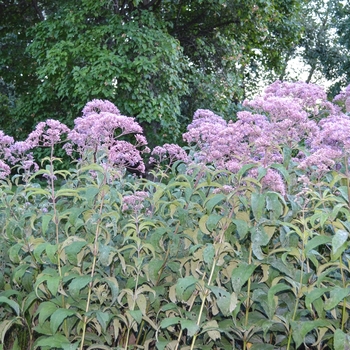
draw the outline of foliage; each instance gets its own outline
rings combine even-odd
[[[0,59],[1,77],[6,85],[15,87],[15,104],[9,116],[1,122],[1,128],[22,140],[43,117],[57,119],[72,127],[73,122],[85,104],[92,99],[107,99],[118,105],[122,113],[138,118],[153,145],[178,140],[196,108],[209,108],[227,116],[245,93],[247,82],[251,80],[250,72],[259,66],[280,70],[280,55],[300,37],[300,27],[298,20],[299,1],[242,0],[189,1],[157,0],[93,1],[89,0],[57,1],[36,0],[31,1],[0,1],[1,21],[0,25],[1,41]]]
[[[227,123],[210,111],[197,111],[185,137],[193,142],[186,152],[178,146],[167,144],[153,150],[152,156],[156,166],[149,179],[126,175],[124,169],[130,165],[129,150],[141,154],[145,141],[135,120],[120,115],[119,111],[111,102],[96,100],[91,102],[83,109],[83,117],[75,121],[75,128],[71,130],[61,123],[51,120],[39,124],[23,144],[1,133],[0,237],[1,241],[0,308],[0,344],[3,349],[125,349],[129,348],[152,349],[297,349],[303,346],[316,349],[346,349],[349,342],[349,217],[348,128],[350,120],[345,111],[322,99],[325,93],[313,85],[276,83],[266,89],[265,95],[246,103],[245,122]],[[240,147],[232,156],[238,169],[229,169],[228,153],[222,158],[210,157],[219,135],[227,136],[234,126],[251,132],[233,146]],[[56,170],[54,146],[64,141],[68,152],[78,152],[80,158],[74,161],[69,171]],[[31,147],[48,147],[50,155],[35,169],[30,155]],[[293,121],[294,144],[288,136],[279,145],[275,142],[285,123]],[[304,118],[304,111],[311,120],[313,134],[297,126],[296,117]],[[269,170],[277,173],[284,187],[274,187]],[[347,89],[335,100],[343,108],[349,96]],[[18,167],[19,173],[11,179],[6,164]],[[261,142],[261,133],[273,133],[267,143]],[[88,127],[91,119],[95,119],[98,132]],[[129,146],[115,152],[120,142]],[[322,154],[316,153],[326,149],[335,153]],[[242,155],[242,164],[237,162],[238,153]],[[126,133],[129,141],[120,140]],[[233,142],[228,136],[226,147]],[[194,143],[196,133],[201,137]],[[277,156],[272,160],[273,149]],[[318,121],[323,114],[329,115]]]

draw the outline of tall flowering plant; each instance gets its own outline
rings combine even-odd
[[[74,122],[75,126],[68,134],[68,138],[69,142],[65,145],[65,149],[69,155],[73,155],[73,151],[78,155],[83,163],[98,163],[109,169],[116,167],[120,169],[127,168],[132,168],[142,173],[146,170],[141,154],[149,152],[146,139],[142,134],[142,127],[132,118],[121,115],[118,109],[111,102],[102,100],[93,100],[84,107],[82,117],[77,118]],[[121,138],[129,135],[134,135],[134,144]]]
[[[254,164],[256,169],[260,167],[265,169],[262,181],[265,186],[284,194],[285,190],[284,181],[279,165],[283,165],[287,169],[302,169],[311,174],[321,175],[335,167],[338,160],[348,151],[349,117],[334,103],[329,102],[323,89],[315,85],[301,82],[291,83],[277,81],[265,89],[264,94],[253,99],[244,101],[245,110],[237,113],[237,120],[227,122],[222,118],[207,110],[198,110],[194,115],[192,123],[188,126],[188,130],[183,136],[184,140],[194,147],[194,161],[206,164],[212,164],[217,168],[236,173],[245,165]],[[348,88],[334,101],[348,101]],[[250,171],[252,176],[257,177],[259,172],[255,169]]]

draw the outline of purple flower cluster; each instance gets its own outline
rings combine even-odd
[[[62,141],[62,135],[69,133],[70,129],[64,124],[56,120],[49,119],[45,122],[40,122],[36,127],[34,131],[29,134],[25,142],[29,150],[30,149],[41,146],[46,147],[52,147]]]
[[[131,195],[127,195],[123,197],[123,201],[122,212],[126,211],[130,209],[135,213],[139,213],[144,207],[144,203],[145,199],[149,197],[149,193],[144,191],[136,191],[135,193]]]
[[[300,82],[296,83],[288,83],[278,81],[267,87],[263,95],[242,104],[248,109],[237,113],[237,122],[227,122],[222,118],[207,110],[198,110],[195,114],[192,123],[188,126],[188,130],[183,136],[184,140],[195,147],[194,161],[214,165],[219,169],[225,169],[236,173],[246,164],[252,163],[267,168],[266,174],[262,180],[262,186],[284,194],[286,190],[282,175],[276,170],[269,168],[273,163],[283,163],[285,159],[285,150],[294,153],[293,163],[301,168],[316,171],[324,172],[334,166],[337,159],[345,154],[350,154],[350,118],[343,114],[337,106],[327,101],[327,96],[323,89],[315,85]],[[324,117],[318,124],[314,118],[320,116]],[[348,98],[346,94],[350,91],[348,87],[342,96]]]
[[[350,113],[350,85],[348,85],[344,90],[334,98],[333,102],[339,104],[340,106],[344,106],[345,113]]]
[[[141,155],[141,151],[136,147],[144,147],[142,152],[148,152],[147,143],[146,138],[141,134],[143,131],[141,126],[136,122],[134,118],[122,116],[117,108],[113,103],[103,100],[92,100],[83,108],[83,116],[74,120],[75,125],[74,129],[69,132],[68,137],[69,141],[64,147],[68,155],[72,155],[74,150],[80,154],[80,158],[86,161],[100,161],[110,166],[125,167],[136,167],[135,169],[141,172],[145,172],[145,167]],[[135,134],[135,146],[129,142],[116,139],[129,134]]]
[[[176,161],[180,160],[184,162],[188,162],[188,158],[187,154],[181,147],[176,144],[167,144],[167,143],[162,146],[157,146],[153,149],[151,153],[152,157],[150,159],[150,163],[155,163],[159,164],[164,161],[168,161],[170,165],[174,163]]]
[[[0,131],[0,178],[3,179],[7,177],[11,173],[11,169],[10,165],[13,166],[17,165],[21,169],[27,174],[32,170],[37,171],[39,166],[34,162],[33,154],[28,152],[31,148],[30,143],[24,141],[14,142],[14,139],[12,137],[5,135],[3,131]]]

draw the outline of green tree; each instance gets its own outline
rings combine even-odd
[[[279,72],[283,67],[281,58],[298,39],[300,34],[298,18],[300,0],[247,0],[196,0],[138,0],[112,1],[108,0],[40,1],[13,0],[4,2],[0,0],[0,9],[5,14],[0,23],[2,38],[0,42],[2,49],[0,56],[1,76],[6,86],[14,86],[15,105],[7,122],[3,122],[0,126],[13,136],[24,137],[35,123],[46,118],[60,119],[70,125],[86,102],[94,98],[108,99],[117,105],[123,114],[136,117],[155,144],[176,139],[181,130],[197,108],[209,108],[227,116],[251,87],[249,83],[253,77],[259,77],[259,66]]]

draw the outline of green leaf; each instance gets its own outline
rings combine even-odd
[[[334,342],[334,349],[337,350],[350,350],[350,335],[345,333],[341,330],[340,329],[336,329],[336,330],[334,333],[334,338],[333,336]]]
[[[284,165],[276,163],[270,165],[270,168],[276,169],[277,170],[283,175],[284,179],[289,186],[290,180],[290,176],[288,171]]]
[[[350,293],[350,287],[347,288],[335,287],[331,289],[330,294],[330,298],[326,300],[326,301],[324,305],[324,309],[327,311],[333,309],[338,306],[340,302],[344,300]]]
[[[312,239],[308,241],[305,247],[305,252],[306,256],[308,254],[310,250],[312,250],[317,247],[331,242],[331,237],[326,236],[322,235],[323,236],[316,236],[312,238]]]
[[[56,334],[52,336],[43,336],[38,338],[34,344],[34,349],[39,349],[43,347],[55,348],[62,349],[64,345],[65,346],[71,346],[70,342],[67,338],[60,334]],[[73,349],[71,350],[77,349],[77,346],[72,345],[74,346],[70,348],[65,347],[65,349]]]
[[[203,250],[203,259],[206,264],[210,267],[212,266],[213,261],[215,254],[215,249],[213,245],[214,244],[207,244]]]
[[[190,297],[196,288],[197,279],[195,277],[191,276],[186,276],[188,277],[180,278],[178,280],[175,289],[178,300],[182,300],[187,301]]]
[[[281,203],[280,198],[278,194],[273,192],[270,192],[266,193],[266,209],[271,212],[273,212],[273,219],[277,220],[279,218],[283,215],[283,206]]]
[[[187,319],[184,319],[180,318],[180,324],[182,329],[187,329],[187,334],[189,337],[193,337],[198,331],[200,327],[195,323],[195,321]]]
[[[160,328],[166,328],[173,325],[178,324],[180,324],[179,323],[181,319],[180,317],[168,317],[164,319],[163,319],[160,324]]]
[[[320,327],[332,327],[332,323],[330,321],[326,320],[318,319],[320,320],[310,321],[291,321],[292,332],[292,336],[295,343],[297,349],[303,343],[306,335],[313,330],[314,330]]]
[[[261,219],[265,208],[265,194],[256,193],[252,193],[251,196],[251,206],[254,217],[257,222]]]
[[[251,229],[252,243],[252,248],[253,252],[255,255],[259,260],[263,260],[264,258],[264,254],[262,253],[261,246],[265,246],[269,243],[270,239],[269,235],[266,233],[262,226],[261,226],[257,228],[255,227]]]
[[[276,348],[272,345],[268,344],[259,343],[257,344],[253,344],[250,348],[250,350],[273,350]]]
[[[312,308],[312,303],[316,300],[320,298],[323,294],[329,291],[329,288],[315,288],[317,289],[313,289],[310,293],[306,294],[305,301],[305,305],[310,311]]]
[[[46,280],[48,289],[49,289],[50,293],[54,296],[57,294],[60,282],[61,281],[61,277],[59,276],[48,276]]]
[[[240,239],[244,239],[247,234],[249,231],[249,227],[247,222],[243,220],[239,219],[233,219],[232,221],[236,226],[237,231],[240,238]]]
[[[257,167],[257,165],[255,164],[246,164],[242,166],[240,170],[239,170],[237,174],[237,178],[239,179],[243,176],[244,176],[247,171],[255,167]]]
[[[20,314],[20,308],[18,304],[14,301],[4,296],[0,296],[0,304],[6,304],[12,308],[19,317]]]
[[[251,265],[245,264],[247,263],[242,262],[241,264],[232,271],[231,278],[232,287],[235,293],[238,294],[240,293],[241,289],[251,276],[255,270],[256,266],[251,264]]]
[[[222,215],[217,214],[215,213],[211,213],[208,217],[207,222],[206,220],[206,225],[209,231],[212,232],[216,229],[219,222],[222,218]]]
[[[52,219],[53,215],[50,214],[46,214],[42,216],[42,234],[45,235],[47,231],[49,224]]]
[[[46,251],[47,255],[52,263],[57,264],[58,260],[56,255],[57,249],[57,245],[53,245],[49,244],[48,246],[47,244]]]
[[[102,328],[105,333],[110,319],[108,312],[96,311],[96,317]]]
[[[57,309],[57,305],[52,302],[48,301],[43,301],[45,302],[41,302],[35,315],[39,315],[39,320],[38,318],[39,324],[43,324]]]
[[[226,199],[226,197],[225,195],[220,193],[220,194],[211,195],[206,201],[205,200],[204,206],[207,210],[208,214],[212,213],[213,209],[221,202]]]
[[[111,291],[112,297],[112,301],[111,299],[110,306],[112,306],[116,301],[118,296],[119,290],[119,286],[117,281],[115,277],[107,277],[102,280],[105,281],[106,281]]]
[[[231,294],[222,288],[214,286],[209,286],[211,287],[208,287],[214,294],[216,298],[217,305],[220,310],[224,316],[229,316],[236,307],[238,302],[236,294],[234,293]]]
[[[74,315],[75,315],[75,312],[73,310],[60,308],[61,309],[57,309],[51,316],[50,321],[50,326],[53,333],[56,333],[59,327],[65,319]]]
[[[73,279],[69,285],[69,290],[73,298],[75,298],[79,296],[79,292],[88,285],[91,280],[91,276],[89,275],[87,276],[78,276]]]
[[[14,318],[10,319],[7,319],[0,322],[0,338],[2,343],[4,343],[6,338],[6,334],[9,329],[15,324],[18,324],[22,326],[22,324],[19,318]]]
[[[338,230],[332,239],[332,259],[333,261],[338,259],[347,247],[348,233],[347,231],[342,230]]]
[[[135,321],[139,324],[141,323],[142,319],[142,314],[141,310],[128,310],[128,311]]]
[[[148,267],[148,271],[150,278],[153,283],[156,283],[160,277],[159,274],[160,271],[163,266],[164,262],[164,260],[157,259],[153,259],[149,262]]]
[[[113,261],[114,256],[117,254],[115,248],[108,245],[106,245],[100,244],[99,249],[99,260],[103,266],[110,266]]]
[[[277,293],[288,290],[292,289],[291,288],[289,285],[282,283],[278,283],[270,288],[268,292],[268,300],[269,314],[269,318],[272,319],[276,309],[276,303],[274,299]]]

